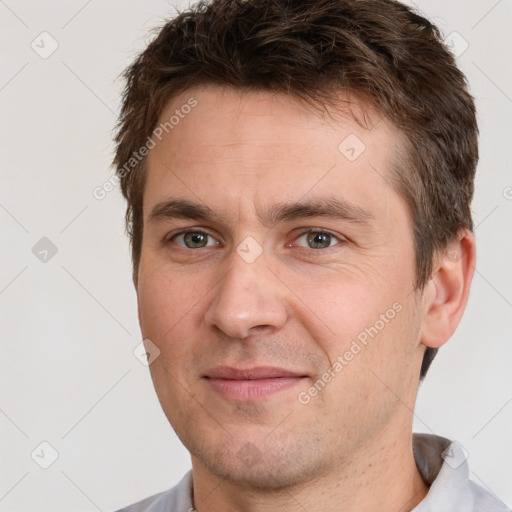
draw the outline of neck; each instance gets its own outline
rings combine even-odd
[[[263,512],[274,510],[287,511],[306,510],[310,512],[357,512],[369,512],[377,509],[382,512],[409,512],[425,498],[429,487],[424,483],[415,463],[412,448],[412,432],[409,424],[405,425],[406,430],[397,431],[396,424],[378,432],[360,448],[353,451],[350,462],[342,465],[329,467],[329,471],[289,488],[277,489],[264,489],[241,486],[213,474],[196,458],[192,457],[194,489],[194,505],[197,512],[216,512],[225,511]]]

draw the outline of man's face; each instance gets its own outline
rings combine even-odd
[[[348,463],[383,432],[409,431],[424,347],[419,342],[423,306],[413,288],[415,265],[411,217],[406,205],[391,186],[392,159],[400,133],[383,119],[370,130],[362,127],[350,116],[329,117],[304,107],[285,94],[247,93],[210,86],[188,90],[172,100],[161,115],[161,124],[175,117],[147,157],[147,177],[144,196],[144,231],[137,293],[142,334],[162,352],[149,367],[157,393],[168,419],[196,462],[216,475],[257,486],[290,485]],[[182,107],[192,98],[198,103],[191,108]],[[379,120],[377,112],[369,111],[374,122]]]

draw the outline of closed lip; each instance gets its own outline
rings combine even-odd
[[[255,367],[244,369],[226,366],[218,366],[207,371],[203,377],[213,379],[238,380],[254,380],[280,378],[297,378],[306,377],[308,376],[298,372],[277,367],[265,366]]]

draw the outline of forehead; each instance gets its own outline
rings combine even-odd
[[[346,107],[338,111],[319,111],[286,94],[263,91],[249,92],[216,86],[203,86],[186,90],[169,101],[162,112],[153,136],[155,147],[149,152],[146,163],[147,177],[144,198],[144,210],[147,218],[149,208],[171,196],[190,198],[214,208],[227,209],[238,201],[238,208],[263,205],[273,198],[297,200],[306,195],[318,197],[335,194],[346,200],[373,202],[376,210],[387,208],[383,201],[389,199],[390,178],[398,143],[402,136],[399,130],[380,116],[376,109],[353,100],[348,111]],[[365,126],[354,117],[367,120]]]
[[[368,101],[340,93],[332,98],[329,103],[315,106],[293,95],[260,90],[251,91],[207,84],[189,89],[170,99],[162,110],[156,128],[164,139],[171,131],[177,144],[184,136],[190,141],[207,137],[209,142],[229,143],[228,138],[238,142],[249,141],[257,144],[258,140],[272,140],[282,143],[286,142],[285,130],[291,139],[300,135],[299,131],[308,132],[309,137],[301,142],[307,145],[313,134],[311,130],[321,130],[323,134],[344,125],[363,138],[377,138],[388,134],[395,137],[400,135],[400,131],[384,118],[378,109]],[[259,134],[259,139],[255,139],[255,134]]]

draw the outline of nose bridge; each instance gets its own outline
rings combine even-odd
[[[260,245],[259,251],[253,241],[245,239],[231,254],[229,270],[219,285],[205,315],[205,320],[208,326],[220,328],[228,337],[240,339],[247,337],[253,327],[263,327],[280,328],[286,322],[286,309],[284,303],[284,297],[278,281],[267,267],[267,262]]]

